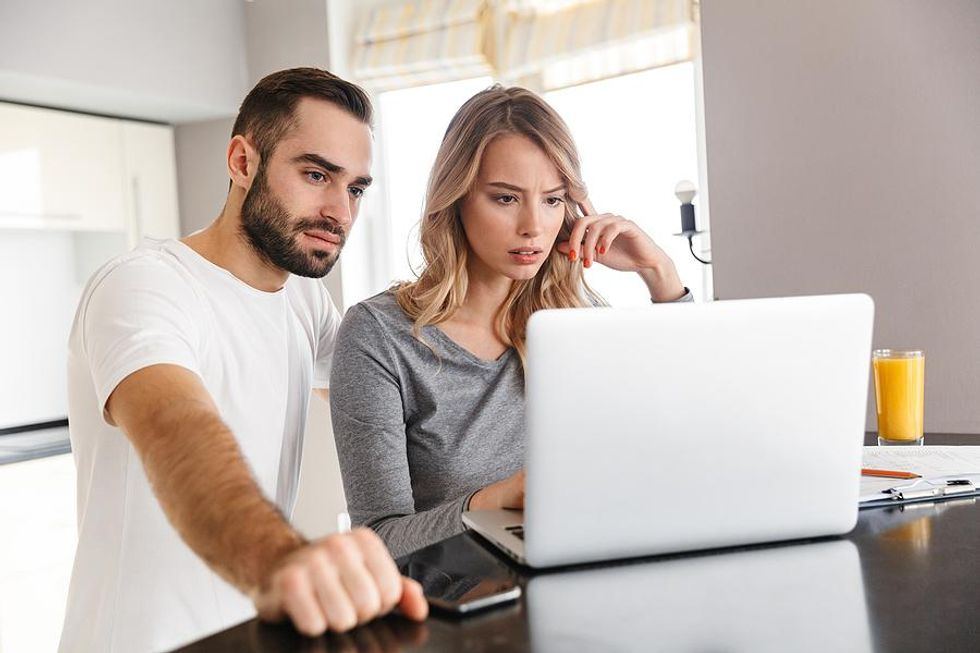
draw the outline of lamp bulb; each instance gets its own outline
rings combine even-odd
[[[697,192],[696,186],[690,181],[686,180],[681,180],[675,187],[675,195],[684,205],[692,202]]]

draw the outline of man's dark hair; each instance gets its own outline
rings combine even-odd
[[[264,162],[268,160],[278,143],[295,124],[295,109],[300,100],[307,97],[331,102],[364,123],[370,125],[372,121],[372,108],[368,95],[358,86],[342,79],[325,70],[309,67],[299,67],[275,72],[261,79],[243,100],[231,134],[248,136]]]

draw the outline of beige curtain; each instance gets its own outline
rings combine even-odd
[[[355,39],[353,72],[357,80],[377,90],[411,87],[493,74],[487,38],[487,3],[483,0],[407,0],[374,6],[362,16],[360,28]]]
[[[381,91],[486,75],[490,75],[506,83],[522,85],[543,92],[690,60],[697,54],[698,0],[404,0],[377,6],[365,13],[355,44],[354,73],[357,80]]]
[[[698,5],[696,0],[589,0],[569,2],[538,0],[557,8],[550,11],[525,8],[509,12],[504,34],[500,69],[508,82],[533,87],[540,91],[548,91],[690,60],[696,56],[698,46],[697,37]],[[534,0],[520,3],[534,6]]]

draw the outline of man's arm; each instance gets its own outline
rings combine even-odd
[[[139,455],[155,493],[166,515],[188,545],[225,579],[251,597],[263,619],[277,620],[288,616],[304,634],[317,635],[328,629],[347,630],[399,605],[407,617],[423,619],[428,609],[417,583],[400,577],[392,560],[376,535],[365,529],[308,543],[290,526],[275,506],[264,497],[242,456],[234,436],[220,418],[217,408],[197,375],[177,365],[152,365],[133,373],[117,385],[106,404],[107,417],[127,435]]]

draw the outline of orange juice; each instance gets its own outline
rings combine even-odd
[[[898,352],[890,350],[876,350],[873,359],[879,438],[884,440],[913,442],[920,440],[923,435],[924,391],[924,357],[921,352]]]

